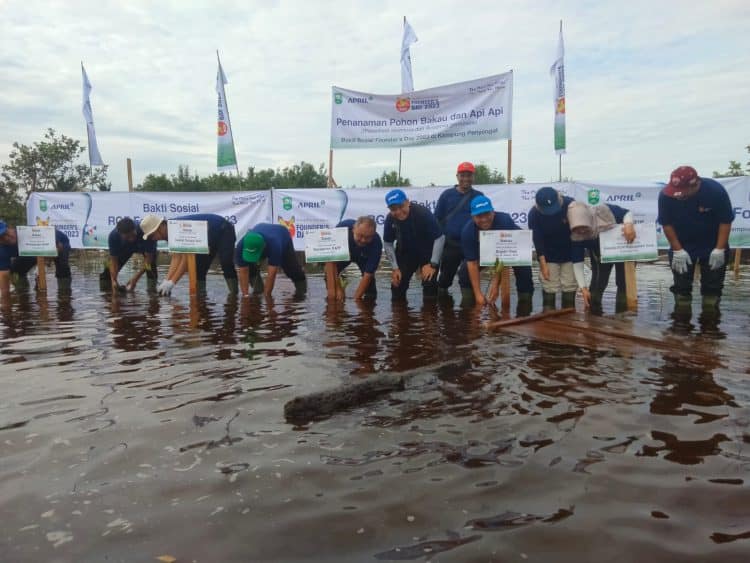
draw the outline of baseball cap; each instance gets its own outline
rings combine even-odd
[[[687,166],[681,166],[672,171],[669,182],[663,190],[665,195],[671,197],[680,196],[683,192],[695,187],[699,183],[699,178],[697,172],[693,167]]]
[[[143,239],[147,240],[150,235],[154,233],[165,219],[161,216],[152,214],[147,214],[140,222],[140,226],[143,232]]]
[[[265,240],[263,236],[252,231],[245,234],[243,238],[243,242],[242,257],[246,262],[253,263],[259,262],[265,246]]]
[[[561,211],[558,192],[553,187],[542,187],[537,191],[535,196],[536,204],[540,212],[544,215],[553,215]]]
[[[408,199],[404,191],[400,189],[393,189],[386,194],[385,199],[387,206],[395,205],[399,205]]]
[[[489,198],[483,195],[475,196],[471,201],[470,208],[470,212],[471,216],[473,216],[488,212],[494,211],[491,201]]]
[[[458,165],[457,169],[457,173],[465,172],[469,172],[473,174],[475,171],[475,166],[470,162],[463,162]]]
[[[7,231],[7,225],[5,222],[5,221],[0,220],[0,236],[3,236]]]

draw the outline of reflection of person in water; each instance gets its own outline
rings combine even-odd
[[[132,307],[123,303],[111,294],[102,294],[103,301],[110,310],[112,346],[117,349],[127,352],[142,350],[154,350],[159,348],[162,334],[161,325],[162,321],[159,317],[159,300],[155,298],[150,298],[147,307],[136,305]]]
[[[379,364],[385,355],[385,351],[380,348],[385,335],[379,327],[380,323],[374,313],[374,302],[370,300],[357,300],[353,302],[359,311],[354,314],[350,314],[342,302],[328,300],[325,311],[327,341],[322,344],[327,349],[326,357],[333,360],[349,362],[353,364],[350,374],[355,375],[369,374],[378,371]]]
[[[289,347],[282,345],[293,341],[297,334],[299,314],[294,298],[277,304],[273,297],[267,297],[261,300],[254,296],[250,299],[242,299],[240,304],[239,323],[237,330],[245,341],[253,346],[258,343],[272,342],[277,345],[262,351],[267,356],[295,356],[301,353],[293,347]]]

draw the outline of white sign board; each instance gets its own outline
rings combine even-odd
[[[394,95],[379,95],[349,90],[334,86],[332,92],[331,149],[359,148],[382,148],[492,141],[511,138],[513,85],[513,71],[470,81]]]
[[[630,261],[652,261],[658,259],[656,227],[654,222],[635,223],[636,237],[632,243],[628,243],[622,233],[622,225],[617,225],[613,228],[599,233],[601,259],[602,263],[608,263]]]
[[[306,262],[310,263],[315,262],[325,262],[350,261],[350,256],[348,242],[348,228],[344,227],[338,227],[340,228],[312,230],[307,232],[305,238],[305,254]]]
[[[208,223],[205,221],[187,220],[168,220],[168,243],[169,251],[175,253],[182,253],[205,254],[209,254],[208,241]]]
[[[55,228],[46,226],[17,226],[17,231],[19,256],[35,256],[56,257],[58,254],[55,237]]]
[[[532,234],[530,230],[488,230],[479,232],[480,251],[479,266],[494,266],[498,260],[506,266],[531,266],[532,260]]]

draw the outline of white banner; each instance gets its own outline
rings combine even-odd
[[[109,234],[121,218],[130,217],[137,221],[150,212],[163,216],[167,219],[197,213],[210,213],[222,216],[234,225],[238,238],[244,235],[252,226],[262,222],[272,222],[270,191],[250,192],[76,192],[72,193],[54,192],[33,192],[27,203],[27,221],[29,225],[53,225],[67,235],[73,248],[107,248]]]
[[[505,266],[531,266],[532,258],[532,238],[530,230],[488,230],[479,232],[479,266],[494,266],[498,261]]]
[[[628,261],[652,261],[658,259],[658,253],[656,231],[656,226],[653,222],[635,223],[636,239],[629,244],[624,236],[620,225],[599,234],[601,263],[610,263]]]
[[[344,89],[334,86],[332,92],[331,148],[373,148],[402,147],[437,144],[456,144],[511,139],[512,117],[513,71],[476,80],[395,95],[379,95]]]
[[[21,226],[17,226],[18,248],[18,256],[37,256],[56,257],[58,253],[56,244],[55,231],[54,227]]]
[[[168,220],[168,249],[172,253],[209,254],[208,233],[208,225],[207,221],[193,220]]]

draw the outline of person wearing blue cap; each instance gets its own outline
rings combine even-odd
[[[385,202],[389,209],[384,225],[384,248],[392,267],[391,286],[392,300],[397,301],[406,299],[406,294],[412,277],[417,270],[422,280],[423,295],[425,299],[437,297],[437,276],[445,238],[434,216],[426,207],[410,201],[403,190],[395,189],[386,193]]]
[[[282,269],[295,285],[295,297],[300,298],[304,296],[307,290],[306,276],[296,256],[292,239],[289,230],[282,225],[267,223],[259,223],[249,230],[237,243],[234,254],[234,262],[237,269],[240,293],[244,297],[248,297],[251,280],[254,293],[262,293],[267,297],[271,297],[273,291],[278,270]],[[265,257],[268,261],[267,276],[264,284],[260,272],[260,263]]]
[[[500,281],[500,272],[493,275],[486,298],[481,289],[479,259],[479,231],[488,230],[520,230],[519,226],[514,222],[509,214],[495,211],[490,199],[483,194],[472,199],[470,206],[470,211],[472,220],[465,225],[462,231],[461,241],[464,260],[459,270],[459,283],[461,287],[463,305],[475,304],[482,306],[495,303],[499,295]],[[518,298],[517,314],[521,316],[531,314],[531,302],[534,288],[531,267],[527,266],[513,266]]]
[[[451,285],[458,269],[463,259],[461,240],[462,228],[471,220],[470,211],[470,203],[473,198],[484,193],[473,188],[473,183],[475,167],[471,162],[463,162],[458,165],[456,175],[457,184],[443,191],[438,199],[435,210],[434,215],[442,231],[446,236],[438,280],[438,296],[448,296]]]
[[[561,303],[562,308],[575,307],[575,300],[578,287],[574,273],[572,259],[572,244],[567,218],[567,209],[573,198],[561,194],[552,187],[542,187],[536,192],[534,205],[528,213],[528,225],[532,232],[533,241],[539,265],[539,276],[543,292],[543,311],[555,309],[557,292],[562,292]]]
[[[12,274],[18,276],[17,287],[28,286],[27,274],[37,263],[36,257],[24,256],[19,256],[17,230],[0,219],[0,297],[9,295],[11,278]],[[58,285],[58,289],[62,292],[70,292],[72,283],[71,272],[69,264],[70,244],[68,237],[61,231],[55,228],[55,237],[58,255],[55,259],[55,273]]]
[[[353,261],[358,267],[362,276],[353,296],[356,301],[363,299],[374,300],[377,296],[375,275],[381,259],[383,244],[380,236],[376,230],[376,224],[373,218],[368,216],[361,216],[357,220],[347,219],[340,222],[335,226],[339,228],[344,227],[348,229],[348,247],[351,261],[327,262],[324,267],[328,299],[341,301],[345,300],[345,289],[339,277],[345,268]]]
[[[110,233],[108,238],[109,260],[100,276],[100,282],[102,289],[109,290],[114,289],[118,291],[133,291],[141,276],[146,273],[152,291],[156,289],[157,270],[156,263],[156,241],[143,239],[144,232],[131,217],[124,217],[118,221],[115,228]],[[143,265],[123,287],[118,283],[118,274],[134,253],[143,254]]]

